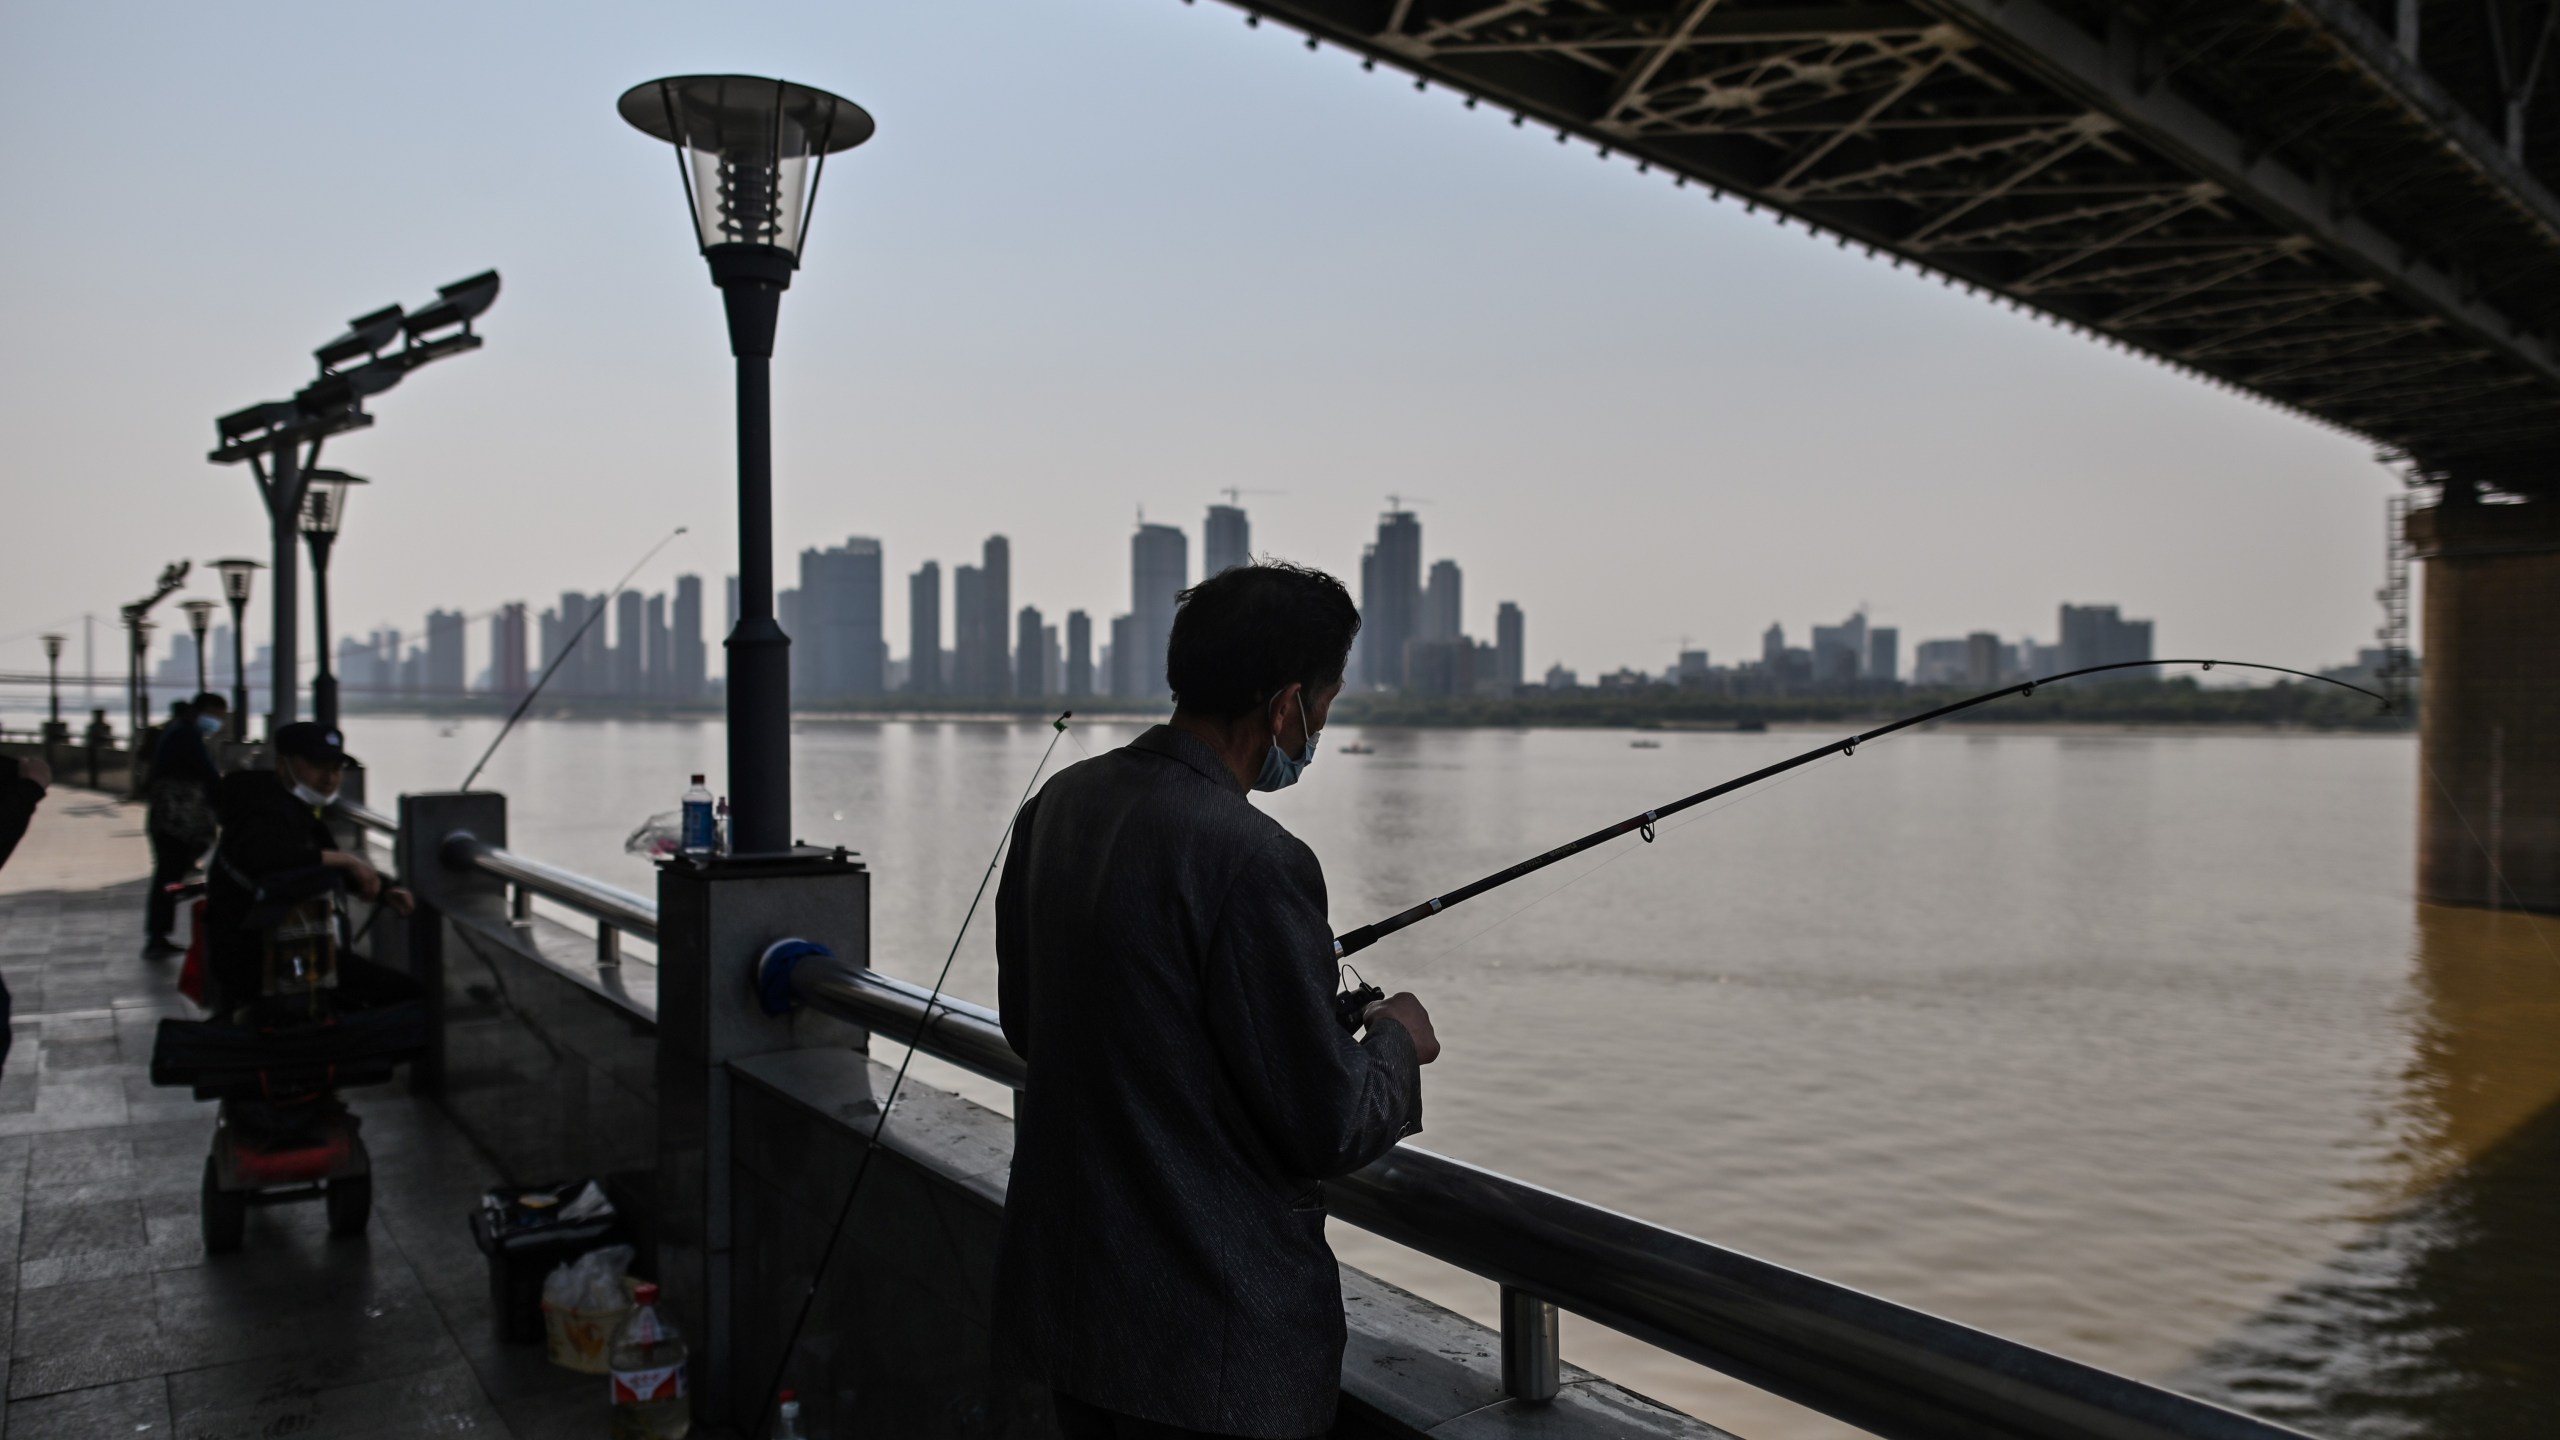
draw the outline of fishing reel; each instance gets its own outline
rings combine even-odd
[[[1357,1034],[1362,1027],[1362,1015],[1369,1005],[1386,998],[1385,991],[1367,982],[1357,971],[1346,965],[1342,969],[1357,983],[1337,994],[1333,1000],[1337,1020],[1348,1033]]]

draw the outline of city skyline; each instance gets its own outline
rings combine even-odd
[[[1414,491],[1437,539],[1537,615],[1528,664],[1657,665],[1666,635],[1740,654],[1765,620],[1871,598],[1911,635],[2043,629],[2052,595],[2077,587],[2139,601],[2170,634],[2279,662],[2350,653],[2372,629],[2387,475],[2360,444],[1671,186],[1239,24],[1210,10],[996,4],[994,11],[759,11],[702,56],[697,26],[670,13],[559,9],[512,17],[507,55],[363,14],[272,30],[320,87],[289,98],[227,83],[242,28],[175,7],[130,24],[74,8],[13,15],[6,103],[27,116],[72,113],[105,86],[154,98],[96,118],[129,166],[114,178],[41,148],[14,155],[27,192],[66,196],[95,227],[30,233],[6,285],[24,367],[1,403],[22,446],[24,533],[71,536],[101,508],[119,515],[117,561],[81,545],[26,546],[0,574],[0,667],[39,669],[33,634],[113,614],[165,560],[265,551],[247,478],[203,464],[214,414],[308,378],[308,349],[367,308],[486,264],[508,276],[481,354],[416,378],[328,456],[375,481],[353,501],[331,581],[343,629],[603,585],[675,524],[696,527],[636,583],[734,570],[730,502],[704,479],[732,465],[717,300],[666,207],[664,160],[622,134],[610,97],[677,57],[830,82],[877,113],[882,134],[839,174],[782,328],[776,365],[778,573],[819,537],[884,535],[892,574],[964,557],[996,517],[1024,548],[1014,588],[1106,623],[1123,585],[1117,550],[1133,504],[1194,526],[1225,488],[1287,493],[1255,504],[1253,547],[1356,579],[1360,537],[1388,492]],[[279,235],[225,176],[241,154],[292,149],[343,181],[345,204]],[[462,114],[370,104],[385,88],[430,93],[456,72],[489,73],[488,103]],[[959,55],[1004,98],[967,102],[950,82]],[[1023,121],[1071,103],[1085,127],[1072,136]],[[189,246],[159,240],[171,210],[198,217]],[[1053,61],[1065,46],[1096,67],[1072,86]],[[313,105],[352,119],[315,135]]]

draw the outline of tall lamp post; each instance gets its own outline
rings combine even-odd
[[[472,321],[495,301],[501,282],[494,270],[439,288],[437,300],[412,313],[395,304],[351,320],[348,332],[317,348],[320,377],[289,400],[262,402],[218,419],[219,445],[207,455],[213,464],[249,463],[268,512],[273,570],[271,631],[273,651],[271,728],[295,720],[298,659],[298,567],[295,543],[301,527],[307,478],[327,437],[372,425],[363,401],[398,384],[408,372],[447,355],[480,347],[484,343],[471,329]]]
[[[216,607],[213,601],[197,598],[183,602],[180,608],[186,613],[193,636],[196,666],[197,692],[202,693],[209,689],[206,656],[206,645],[211,615]]]
[[[729,75],[667,77],[635,86],[620,97],[618,111],[635,128],[676,148],[679,172],[700,249],[723,296],[736,373],[740,561],[737,624],[727,639],[727,741],[734,851],[747,854],[781,852],[790,847],[789,640],[774,618],[770,401],[770,365],[780,297],[798,266],[825,157],[870,139],[875,122],[860,106],[824,91],[775,79]]]
[[[332,545],[341,525],[347,496],[352,487],[369,483],[362,478],[341,470],[316,469],[309,472],[300,528],[311,555],[314,575],[315,640],[318,664],[313,685],[314,718],[326,729],[339,729],[338,689],[332,662],[328,602],[328,568]]]
[[[48,665],[49,717],[44,733],[47,763],[51,764],[54,747],[67,743],[67,731],[61,719],[59,683],[59,659],[66,640],[65,635],[48,633],[42,637]]]
[[[148,636],[155,627],[146,619],[151,610],[182,586],[191,567],[191,562],[179,561],[165,567],[158,578],[153,594],[122,607],[121,616],[129,635],[128,672],[129,721],[138,757],[142,733],[149,723],[149,706],[147,686],[147,654]],[[136,774],[141,773],[137,762]]]
[[[248,696],[245,674],[245,609],[251,597],[254,573],[263,566],[253,559],[232,558],[214,561],[232,617],[234,674],[231,727],[235,739],[247,740],[249,719]]]

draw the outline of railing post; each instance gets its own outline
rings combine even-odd
[[[866,1036],[832,1017],[804,1011],[778,1019],[763,1012],[751,978],[765,948],[792,936],[826,944],[842,964],[868,967],[869,875],[845,852],[810,852],[662,866],[658,882],[659,1278],[680,1322],[695,1339],[689,1363],[698,1425],[751,1427],[777,1355],[771,1352],[798,1296],[791,1286],[733,1285],[733,1236],[757,1233],[752,1218],[742,1228],[733,1183],[730,1061],[811,1044],[863,1047]],[[743,1336],[760,1337],[768,1349],[749,1349],[738,1342]]]
[[[456,872],[444,866],[439,853],[447,835],[464,830],[493,845],[506,844],[507,808],[505,796],[487,791],[401,796],[395,852],[395,868],[419,900],[404,937],[410,974],[424,990],[429,1025],[427,1053],[412,1067],[412,1085],[421,1095],[442,1096],[446,1079],[446,914],[469,914],[495,921],[505,910],[504,882],[476,872]]]
[[[1503,1285],[1499,1296],[1503,1389],[1512,1398],[1532,1404],[1554,1400],[1560,1388],[1560,1347],[1559,1316],[1556,1307],[1535,1295]]]
[[[622,961],[620,941],[621,930],[609,922],[597,921],[595,960],[600,969],[619,966]]]

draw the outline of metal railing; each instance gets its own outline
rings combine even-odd
[[[1556,1311],[1579,1315],[1891,1440],[2300,1440],[2300,1432],[1906,1307],[1417,1147],[1401,1144],[1376,1163],[1326,1184],[1331,1213],[1347,1222],[1500,1284],[1504,1376],[1508,1393],[1531,1401],[1553,1398],[1559,1383]],[[997,1013],[864,968],[804,963],[792,981],[801,1002],[1016,1090],[1028,1087],[1027,1067],[1004,1038]],[[643,898],[455,833],[440,848],[445,865],[487,872],[633,933],[656,937],[656,908]]]
[[[360,802],[342,798],[332,801],[332,810],[365,829],[389,836],[396,836],[399,828],[396,818],[373,809]]]
[[[480,871],[507,881],[513,888],[509,912],[518,922],[531,919],[530,899],[539,895],[597,921],[595,959],[600,968],[620,965],[622,936],[626,934],[655,943],[659,934],[657,908],[648,898],[544,862],[536,861],[482,841],[465,830],[448,834],[439,847],[439,860],[449,868]]]

